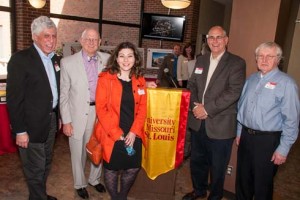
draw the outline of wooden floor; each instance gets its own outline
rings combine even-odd
[[[80,200],[73,188],[70,157],[67,138],[63,135],[59,134],[56,141],[54,152],[54,158],[51,172],[48,180],[47,187],[48,194],[55,196],[60,200]],[[7,154],[0,156],[0,200],[28,200],[28,193],[24,177],[22,172],[20,160],[17,153],[13,153],[11,154]],[[275,180],[274,196],[274,200],[300,200],[300,143],[299,139],[293,147],[288,158],[287,163],[280,167]],[[175,195],[174,200],[180,200],[184,194],[192,190],[189,167],[189,163],[187,160],[176,172]],[[88,187],[87,189],[90,195],[90,200],[108,200],[109,198],[108,194],[101,194],[96,192],[94,188]],[[129,197],[128,200],[153,200],[153,198],[139,198]],[[224,197],[224,199],[234,199],[230,198]]]

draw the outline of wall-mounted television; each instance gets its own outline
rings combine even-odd
[[[165,15],[149,13],[143,13],[142,30],[142,38],[167,40],[178,41],[182,42],[184,37],[185,21],[186,21],[185,16],[179,16]]]

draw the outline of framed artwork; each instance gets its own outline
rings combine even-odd
[[[152,69],[159,69],[159,67],[162,63],[164,58],[167,54],[171,53],[174,51],[171,49],[157,49],[149,48],[147,51],[147,63],[146,67]]]
[[[183,41],[185,26],[185,20],[186,22],[185,16],[177,16],[167,15],[148,13],[143,13],[142,24],[142,36],[143,38],[154,39],[169,40],[174,41]]]

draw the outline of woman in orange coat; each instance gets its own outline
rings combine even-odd
[[[108,192],[113,200],[127,199],[127,195],[141,167],[142,149],[142,145],[145,141],[144,125],[146,117],[146,83],[144,78],[141,73],[142,59],[136,47],[131,42],[123,42],[116,47],[108,62],[108,66],[99,76],[96,94],[96,109],[98,120],[97,128],[100,132],[101,144],[103,148],[104,179]],[[120,191],[118,191],[118,177],[120,171],[121,177]]]

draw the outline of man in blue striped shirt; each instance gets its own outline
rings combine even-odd
[[[256,200],[271,200],[273,191],[273,179],[276,173],[278,166],[285,163],[288,154],[291,147],[296,140],[298,135],[299,119],[300,107],[298,89],[297,85],[292,78],[278,69],[278,65],[282,57],[282,51],[279,45],[273,42],[266,42],[258,46],[255,52],[257,64],[259,71],[249,77],[244,86],[243,91],[238,104],[238,125],[236,142],[238,147],[236,190],[237,200],[253,199],[254,195]]]

